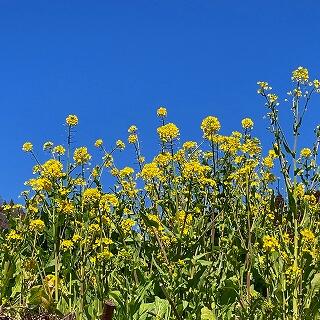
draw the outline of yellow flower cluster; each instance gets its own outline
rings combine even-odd
[[[66,150],[65,149],[62,145],[59,145],[53,148],[53,153],[55,153],[59,155],[64,155]]]
[[[66,124],[71,127],[74,126],[76,126],[78,123],[78,117],[75,115],[68,115],[66,119]]]
[[[263,237],[263,250],[267,252],[273,252],[279,249],[280,247],[278,240],[275,237],[267,235]]]
[[[35,179],[29,179],[25,184],[30,186],[33,190],[38,191],[43,191],[41,190],[50,191],[52,188],[52,184],[50,180],[46,178],[40,178],[42,177]]]
[[[135,225],[135,222],[131,219],[125,219],[123,220],[122,220],[120,225],[121,227],[121,228],[125,234],[129,233],[134,225]]]
[[[248,153],[251,156],[258,155],[261,153],[261,149],[260,142],[258,139],[248,139],[241,147],[241,148],[244,153]]]
[[[248,118],[244,118],[241,122],[243,128],[246,129],[252,129],[254,125],[253,121],[251,120],[253,119]]]
[[[157,110],[157,115],[158,117],[162,117],[163,118],[167,116],[167,111],[165,107],[159,107]]]
[[[29,225],[30,230],[36,232],[41,232],[43,231],[45,227],[45,223],[40,219],[34,219],[36,220],[31,220],[30,224]]]
[[[6,237],[8,241],[18,241],[22,240],[22,236],[19,232],[18,234],[15,230],[10,230],[9,234]]]
[[[64,214],[73,214],[75,212],[75,208],[73,204],[70,200],[61,200],[57,202],[57,207],[59,211],[60,212]]]
[[[88,230],[89,228],[89,233],[92,234],[97,233],[101,231],[101,229],[99,225],[100,224],[97,224],[93,223],[95,224],[90,224]]]
[[[205,138],[210,140],[214,134],[215,134],[220,130],[221,126],[219,121],[218,118],[217,118],[213,116],[208,116],[202,121],[201,126],[202,132],[203,130],[204,138]]]
[[[309,78],[309,76],[308,69],[305,68],[300,66],[295,70],[292,73],[292,80],[297,82],[304,83],[308,82]]]
[[[41,176],[46,177],[50,179],[59,179],[63,177],[64,175],[63,170],[63,166],[61,162],[55,159],[50,159],[44,163],[41,167],[42,171],[41,172]]]
[[[62,240],[60,245],[62,250],[63,251],[67,251],[72,249],[73,247],[73,241],[71,240]]]
[[[297,266],[296,267],[293,263],[286,271],[285,274],[287,278],[290,282],[295,280],[296,279],[301,276],[302,272],[302,269]]]
[[[82,165],[86,163],[91,159],[91,155],[88,152],[87,148],[85,147],[78,147],[80,148],[76,148],[74,152],[73,158],[77,165]]]
[[[101,139],[97,139],[94,144],[94,146],[98,148],[102,146],[103,144],[103,140]]]
[[[146,181],[150,181],[157,178],[160,179],[161,179],[162,175],[161,171],[158,167],[156,163],[152,162],[148,164],[145,164],[141,172],[140,176]]]
[[[103,251],[97,254],[97,259],[101,261],[101,260],[106,261],[110,259],[113,255],[108,249],[104,249]]]
[[[203,178],[208,171],[210,171],[210,167],[205,165],[200,164],[198,161],[192,161],[185,163],[182,170],[182,174],[185,178],[190,179],[199,178]]]
[[[92,205],[97,204],[101,197],[101,195],[100,191],[96,188],[88,188],[83,192],[83,196],[82,201],[84,205]]]
[[[188,214],[183,210],[181,210],[177,212],[176,216],[176,220],[178,223],[181,229],[182,229],[182,233],[185,235],[187,234],[192,224],[193,217],[192,216],[190,213]]]
[[[300,232],[303,238],[303,240],[310,244],[312,244],[316,242],[316,238],[313,232],[309,229],[306,228],[300,231]]]
[[[130,167],[127,166],[122,169],[117,171],[117,175],[121,178],[123,179],[123,178],[131,176],[134,172],[134,169]]]
[[[185,141],[187,142],[183,143],[183,149],[188,150],[188,149],[192,149],[197,147],[197,143],[193,141]]]
[[[52,149],[54,144],[52,143],[54,142],[48,141],[43,144],[43,149],[44,151],[51,150]]]
[[[273,89],[269,86],[268,82],[262,81],[258,81],[257,84],[259,87],[260,88],[256,91],[260,94],[264,93],[264,91],[267,91]]]
[[[133,125],[131,125],[128,129],[128,133],[132,134],[136,133],[137,129],[138,130],[137,126]]]
[[[111,208],[113,207],[115,208],[119,206],[119,201],[117,197],[113,194],[103,194],[101,198],[99,204],[100,211],[101,210],[107,212],[111,212]]]
[[[25,142],[22,147],[22,150],[26,152],[31,152],[33,149],[33,144],[30,142]]]
[[[304,196],[305,192],[305,188],[303,184],[304,183],[300,183],[296,185],[293,191],[294,196],[299,199],[300,199]]]
[[[117,140],[116,143],[116,147],[121,150],[124,150],[125,149],[125,145],[123,141],[121,140]]]
[[[217,136],[216,142],[219,144],[219,149],[224,152],[226,153],[235,154],[238,152],[241,146],[241,142],[240,140],[242,135],[240,133],[239,135],[235,132],[233,132],[231,136]]]
[[[161,153],[154,158],[153,163],[156,163],[158,166],[163,168],[164,167],[168,166],[168,165],[172,159],[172,157],[170,153],[168,152],[165,152]]]
[[[309,148],[303,148],[300,153],[300,157],[309,158],[311,156],[312,152]]]
[[[179,131],[178,127],[174,124],[173,123],[169,123],[167,124],[162,126],[157,129],[158,134],[161,141],[164,142],[171,142],[175,139],[178,138],[179,134],[180,134]]]

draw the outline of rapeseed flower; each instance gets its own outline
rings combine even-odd
[[[204,138],[209,139],[209,141],[212,137],[214,135],[220,130],[221,126],[221,125],[217,117],[212,116],[208,116],[203,120],[201,124],[201,128],[204,134]]]
[[[102,146],[103,144],[103,140],[101,139],[97,139],[94,144],[94,146],[98,148]]]
[[[66,124],[71,127],[74,126],[76,126],[78,123],[78,117],[75,115],[68,115],[66,118]]]
[[[40,219],[35,219],[37,220],[31,220],[30,224],[29,225],[30,230],[33,231],[37,232],[41,232],[43,231],[45,227],[45,223]]]
[[[273,252],[279,249],[280,247],[279,242],[276,238],[272,236],[267,235],[263,237],[263,250],[267,252]]]
[[[241,122],[243,128],[246,129],[252,129],[254,124],[252,120],[253,119],[248,118],[244,118]]]
[[[101,196],[101,192],[96,188],[88,188],[83,192],[83,196],[82,200],[84,205],[93,205],[97,203],[100,200]]]
[[[81,148],[77,148],[74,152],[73,158],[76,163],[76,164],[81,165],[86,164],[89,160],[90,162],[91,156],[88,152],[87,148],[85,147],[79,147]]]
[[[312,152],[309,148],[303,148],[300,152],[300,157],[309,158],[311,156]]]
[[[172,123],[168,123],[158,128],[157,130],[159,137],[162,142],[171,142],[175,139],[178,138],[179,134],[180,134],[179,131],[178,127],[174,124]]]
[[[30,142],[25,142],[22,147],[22,150],[26,152],[31,152],[33,149],[33,144]]]
[[[157,110],[157,116],[163,118],[167,116],[167,109],[164,107],[159,107]]]
[[[298,82],[302,83],[303,84],[308,82],[309,78],[309,77],[308,69],[305,68],[300,66],[295,70],[292,73],[292,80]]]

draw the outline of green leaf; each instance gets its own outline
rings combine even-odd
[[[215,316],[213,311],[206,307],[203,307],[201,310],[201,320],[215,320]]]
[[[311,282],[311,288],[313,292],[314,293],[318,292],[320,289],[320,273],[316,273],[313,278]]]

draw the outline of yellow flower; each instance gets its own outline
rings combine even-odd
[[[170,153],[168,152],[163,152],[165,153],[161,153],[154,158],[153,162],[160,166],[160,167],[164,167],[168,165],[172,159],[172,157]]]
[[[167,124],[162,126],[157,129],[157,131],[161,141],[166,142],[170,142],[177,138],[179,135],[180,134],[179,131],[178,127],[174,124],[173,123],[169,123]]]
[[[241,148],[244,153],[248,153],[251,157],[252,156],[260,154],[261,151],[260,142],[258,139],[248,139],[241,147]]]
[[[241,122],[243,128],[245,129],[249,129],[253,128],[254,123],[253,123],[252,119],[248,118],[244,118]]]
[[[73,203],[68,200],[60,200],[57,206],[59,211],[64,214],[73,214],[75,210]]]
[[[22,238],[21,234],[18,233],[14,230],[10,230],[9,234],[6,236],[7,240],[18,241],[22,240]]]
[[[161,170],[158,167],[156,163],[152,162],[148,164],[145,164],[142,170],[140,175],[142,178],[143,179],[147,181],[151,180],[155,178],[161,178],[162,176]]]
[[[135,222],[131,219],[125,219],[121,221],[121,225],[120,223],[122,229],[125,234],[129,233],[134,225],[135,225]]]
[[[273,103],[277,101],[278,100],[278,96],[274,94],[268,94],[267,96],[269,100],[270,103]]]
[[[90,224],[89,227],[89,232],[90,234],[95,233],[97,233],[101,231],[101,229],[99,225],[100,224]]]
[[[316,80],[313,81],[314,86],[316,89],[320,88],[320,81],[316,79]]]
[[[301,198],[303,197],[305,192],[305,188],[303,184],[304,183],[299,183],[299,185],[298,183],[293,191],[294,196],[298,197],[296,198]]]
[[[128,177],[129,176],[133,174],[134,173],[134,169],[130,167],[126,166],[128,167],[125,167],[122,169],[118,171],[118,176],[122,178]]]
[[[121,140],[117,140],[116,143],[116,147],[121,150],[124,150],[125,149],[125,145],[123,141]]]
[[[98,148],[102,146],[103,144],[103,140],[101,139],[97,139],[95,142],[94,146]]]
[[[217,133],[220,130],[221,126],[219,121],[218,118],[217,118],[213,116],[208,116],[203,120],[201,124],[201,128],[204,134],[204,138],[211,139],[213,135]]]
[[[73,241],[71,240],[62,240],[61,245],[60,244],[62,251],[67,251],[72,249],[73,247]]]
[[[273,168],[274,165],[273,160],[270,156],[268,156],[263,159],[263,164],[268,168]]]
[[[53,142],[49,141],[45,142],[43,145],[43,149],[44,151],[49,150],[51,150],[53,147]]]
[[[299,277],[302,273],[302,269],[297,266],[295,266],[294,264],[292,265],[286,270],[285,274],[290,282],[291,281],[292,281]]]
[[[303,148],[300,153],[300,157],[309,158],[311,156],[312,152],[309,148]]]
[[[157,115],[158,117],[162,117],[163,118],[167,116],[167,109],[164,107],[159,107],[157,110]]]
[[[45,226],[44,222],[42,220],[38,219],[34,220],[31,220],[30,225],[29,223],[29,227],[31,231],[42,232],[44,230]]]
[[[304,83],[308,82],[309,78],[308,69],[305,68],[300,66],[295,70],[292,73],[292,80],[297,82]]]
[[[78,234],[74,234],[72,238],[72,241],[75,243],[81,240],[81,236]]]
[[[183,145],[183,149],[187,149],[186,150],[194,148],[197,146],[197,143],[193,141],[186,141]]]
[[[91,156],[88,152],[87,148],[85,147],[79,147],[81,148],[77,148],[74,152],[73,158],[76,163],[77,164],[79,165],[87,163],[91,158]]]
[[[177,221],[181,228],[183,228],[183,233],[184,235],[188,233],[190,226],[191,228],[192,221],[193,219],[191,214],[185,214],[187,213],[183,210],[181,210],[177,212],[176,217],[176,221]]]
[[[200,178],[204,177],[207,172],[210,171],[210,167],[201,164],[197,161],[191,161],[186,163],[185,163],[183,167],[182,172],[183,177],[187,178],[188,179],[196,178]]]
[[[266,235],[268,236],[266,236],[263,237],[263,250],[269,252],[273,252],[280,248],[279,242],[278,241],[275,237]]]
[[[31,179],[29,180],[24,184],[29,185],[30,185],[31,188],[36,191],[41,191],[43,190],[48,191],[52,189],[52,184],[50,180],[46,178],[38,178],[36,179]]]
[[[119,205],[119,201],[117,197],[113,194],[103,194],[101,198],[99,203],[99,207],[101,211],[102,210],[106,212],[110,212],[111,211],[111,207],[118,207]]]
[[[260,94],[264,92],[264,91],[271,90],[271,88],[268,83],[269,82],[259,81],[258,80],[257,84],[259,87],[260,88],[256,91]]]
[[[312,244],[316,242],[316,239],[314,233],[309,229],[306,228],[304,229],[300,232],[303,238],[303,240],[310,244]]]
[[[31,152],[33,149],[33,144],[30,142],[25,142],[22,147],[22,150],[26,152]]]
[[[59,145],[53,148],[53,152],[58,154],[60,155],[64,155],[66,150],[65,149],[62,145]]]
[[[97,254],[97,259],[100,260],[109,260],[113,255],[108,249],[104,249],[102,252]]]
[[[128,130],[128,133],[132,134],[136,133],[137,129],[138,130],[136,126],[135,125],[131,125]]]
[[[76,115],[68,115],[66,119],[66,124],[70,126],[70,127],[72,126],[76,126],[78,123],[78,119]]]
[[[136,134],[130,134],[128,138],[128,142],[131,144],[133,144],[137,142],[138,138]]]
[[[55,159],[49,159],[49,160],[45,162],[42,166],[41,176],[44,177],[51,179],[58,179],[64,176],[63,170],[63,166],[61,162]]]
[[[91,205],[96,203],[100,200],[101,196],[101,195],[100,191],[96,188],[87,188],[83,193],[83,199],[82,197],[83,204],[87,205]]]

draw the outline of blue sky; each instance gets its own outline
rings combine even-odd
[[[78,114],[80,121],[74,145],[92,145],[96,138],[103,138],[107,146],[111,146],[117,138],[126,139],[128,125],[135,124],[139,127],[145,156],[149,159],[159,150],[155,128],[159,124],[154,112],[159,105],[164,105],[168,108],[169,120],[175,122],[181,129],[181,140],[201,139],[200,122],[207,115],[217,115],[222,123],[222,133],[228,133],[239,128],[242,117],[250,116],[256,123],[255,133],[268,145],[267,122],[263,117],[265,111],[262,100],[256,95],[256,80],[268,80],[283,99],[290,86],[290,72],[301,65],[309,68],[311,76],[320,78],[320,4],[318,0],[220,1],[211,0],[177,1],[172,0],[120,1],[28,1],[0,0],[0,97],[1,119],[0,195],[5,199],[16,198],[24,188],[23,182],[31,176],[32,159],[21,151],[21,146],[26,140],[34,142],[36,151],[41,155],[42,143],[49,140],[62,144],[65,140],[64,118],[71,113]],[[319,98],[314,100],[306,117],[304,144],[311,143],[312,127],[319,121],[320,109]],[[283,103],[280,107],[285,122],[289,123],[290,107]],[[133,151],[128,149],[123,157],[129,159]],[[128,160],[127,165],[133,165],[133,161]]]

